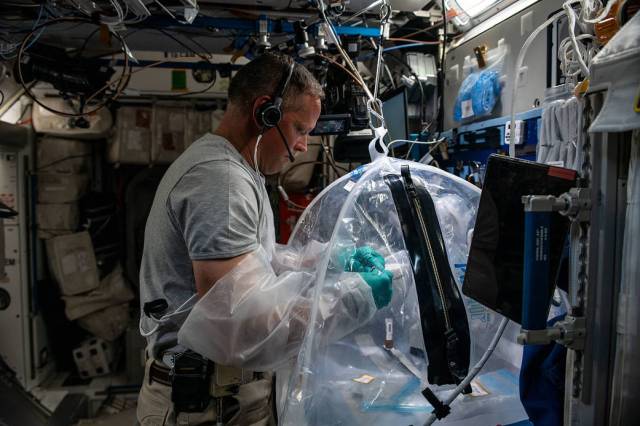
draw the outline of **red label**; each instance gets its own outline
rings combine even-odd
[[[569,169],[554,167],[549,167],[548,174],[550,176],[556,177],[567,180],[574,180],[576,176],[576,171]]]

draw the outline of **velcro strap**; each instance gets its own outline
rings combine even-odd
[[[149,385],[153,381],[167,386],[171,386],[170,373],[170,369],[157,361],[154,360],[151,364],[149,370]]]

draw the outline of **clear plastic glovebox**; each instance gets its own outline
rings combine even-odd
[[[316,197],[300,219],[288,243],[280,254],[288,267],[311,268],[316,272],[311,320],[299,354],[290,369],[278,372],[280,423],[288,425],[422,425],[433,409],[420,392],[428,385],[442,400],[456,385],[436,386],[427,382],[427,353],[421,327],[419,306],[410,260],[393,198],[385,179],[389,174],[400,175],[400,165],[409,165],[413,182],[427,189],[434,202],[451,269],[457,285],[461,289],[480,193],[475,186],[442,170],[421,164],[384,157],[357,169],[336,181]],[[384,256],[387,270],[393,273],[393,295],[390,303],[377,311],[372,320],[337,341],[331,341],[330,330],[322,320],[320,299],[344,271],[338,254],[359,246],[370,246]],[[494,353],[472,384],[473,393],[459,397],[452,405],[451,414],[437,423],[483,425],[514,422],[527,418],[518,397],[518,380],[522,350],[515,340],[517,327],[510,323]],[[471,343],[470,366],[475,365],[487,348],[497,329],[502,316],[463,296]]]

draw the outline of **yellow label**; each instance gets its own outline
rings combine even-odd
[[[353,381],[364,384],[369,384],[376,378],[367,374],[364,374],[359,377],[352,379]]]
[[[638,113],[640,113],[640,87],[639,85],[638,92],[636,95],[634,102],[634,111]]]

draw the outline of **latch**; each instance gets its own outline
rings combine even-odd
[[[585,333],[585,317],[576,317],[567,315],[564,319],[557,322],[551,327],[543,330],[528,330],[522,329],[517,337],[517,343],[524,345],[534,345],[547,344],[554,341],[571,349],[579,351],[584,349]]]

